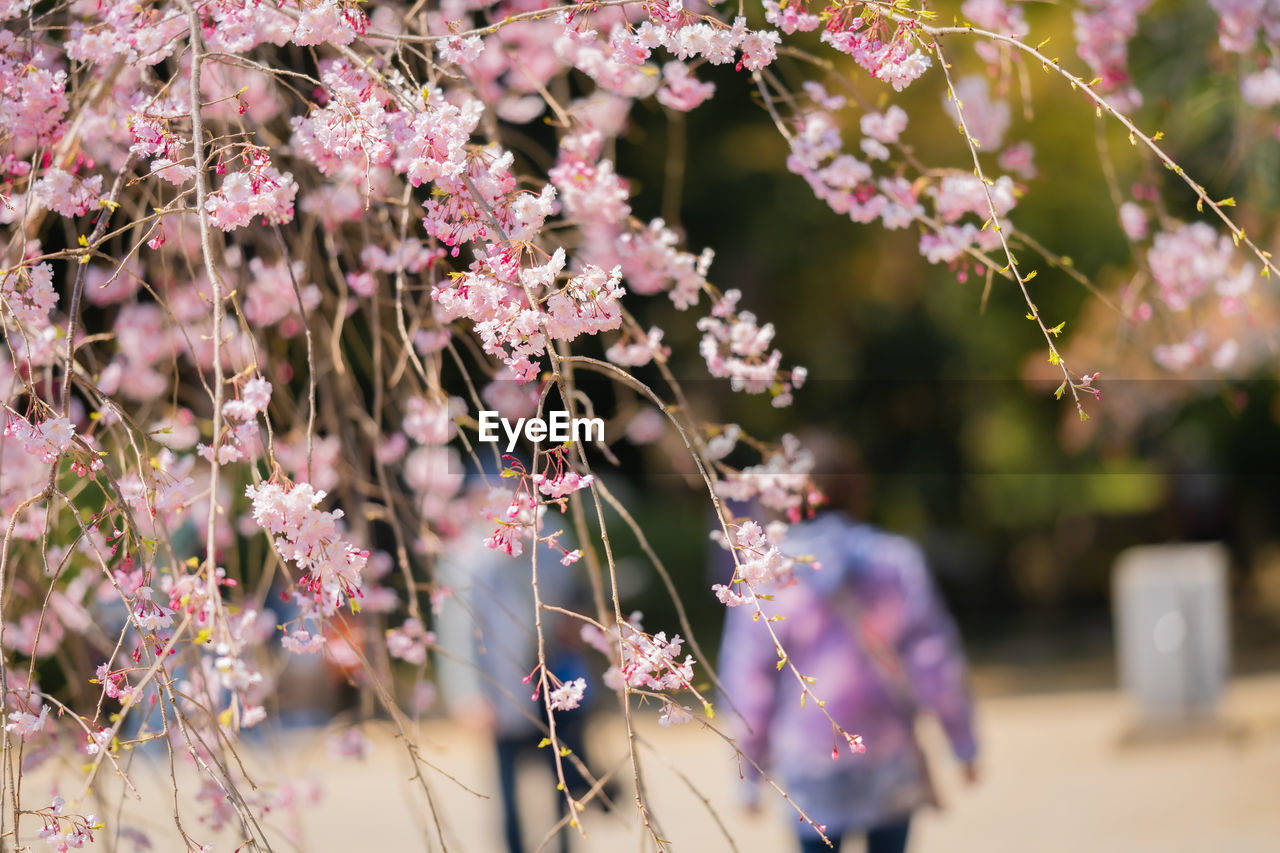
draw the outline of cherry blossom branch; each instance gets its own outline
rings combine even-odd
[[[543,626],[543,614],[544,608],[539,584],[538,565],[542,542],[539,528],[541,512],[547,505],[536,487],[532,487],[533,517],[531,522],[533,537],[531,548],[531,585],[533,594],[538,688],[546,718],[548,746],[552,751],[553,762],[559,790],[563,793],[567,811],[571,817],[570,825],[578,830],[581,837],[586,838],[585,831],[577,817],[577,812],[582,809],[566,782],[563,766],[563,749],[557,734],[551,680],[547,665],[546,642]],[[534,441],[530,466],[531,470],[538,471],[541,452],[541,441]],[[537,413],[540,417],[544,410],[548,392],[552,386],[548,383],[543,389],[538,402]]]
[[[273,230],[294,292],[305,339],[308,370],[308,412],[306,438],[307,444],[306,465],[305,469],[308,481],[313,478],[312,467],[316,411],[316,366],[311,329],[300,286],[294,273],[288,249],[278,224],[273,224]]]
[[[933,48],[945,77],[949,96],[955,106],[962,134],[973,161],[975,176],[981,181],[990,217],[987,223],[998,236],[1007,261],[1007,267],[1013,274],[1029,310],[1028,317],[1034,320],[1046,341],[1050,354],[1050,362],[1059,367],[1064,377],[1063,387],[1069,386],[1081,420],[1088,418],[1079,396],[1077,382],[1059,353],[1054,342],[1054,337],[1031,298],[1026,284],[1035,273],[1024,275],[1019,269],[1003,231],[1003,227],[990,190],[991,183],[983,172],[976,148],[964,115],[963,104],[956,93],[950,74],[950,67],[942,51],[940,43],[935,40]]]
[[[82,296],[87,269],[88,255],[83,255],[78,265],[74,283],[72,287],[71,303],[68,313],[66,344],[60,400],[60,411],[63,418],[68,415],[70,404],[70,388],[73,362],[76,344],[75,340]],[[95,246],[105,233],[111,214],[118,205],[117,200],[122,189],[125,175],[131,168],[135,158],[131,155],[117,175],[107,199],[102,202],[94,229],[86,240],[87,246]]]
[[[1182,180],[1197,195],[1197,209],[1207,205],[1226,226],[1236,245],[1243,243],[1263,265],[1263,276],[1267,277],[1280,272],[1272,261],[1272,252],[1261,250],[1225,212],[1223,202],[1212,200],[1202,185],[1189,176],[1156,142],[1164,135],[1149,136],[1137,128],[1136,124],[1123,112],[1117,109],[1090,84],[1063,68],[1057,60],[1048,57],[1038,49],[1010,36],[971,26],[941,27],[921,24],[922,31],[936,37],[954,34],[972,35],[1007,45],[1030,56],[1040,62],[1043,68],[1053,71],[1068,81],[1073,90],[1080,90],[1094,103],[1098,112],[1109,114],[1129,132],[1132,145],[1141,141],[1165,166]],[[894,12],[895,19],[906,20]]]
[[[210,465],[210,506],[205,530],[206,540],[205,568],[209,599],[217,605],[219,599],[216,578],[216,543],[219,475],[221,468],[219,449],[222,441],[224,384],[222,357],[222,325],[224,314],[222,282],[214,263],[211,230],[207,209],[208,193],[201,100],[201,76],[204,50],[201,32],[201,21],[196,9],[185,0],[178,0],[187,10],[191,56],[190,79],[190,112],[197,211],[202,259],[211,290],[213,363],[212,430]]]
[[[714,666],[697,641],[682,600],[666,567],[652,547],[647,536],[631,514],[606,485],[599,484],[601,494],[609,505],[626,524],[636,538],[641,549],[659,576],[676,611],[677,619],[683,632],[682,636],[687,638],[696,657],[702,664],[713,684],[723,696],[727,694]],[[732,699],[728,698],[729,704],[733,706]]]
[[[652,0],[588,0],[582,4],[574,3],[528,11],[506,16],[502,20],[486,26],[474,28],[441,36],[433,36],[390,33],[369,29],[361,36],[367,40],[385,40],[410,44],[414,43],[441,44],[456,38],[460,39],[496,33],[508,25],[524,21],[536,21],[554,17],[566,13],[588,12],[599,9],[632,5],[648,5]]]
[[[5,621],[3,617],[4,598],[11,585],[8,576],[8,563],[13,532],[22,513],[30,506],[48,497],[47,489],[20,502],[11,513],[3,539],[0,543],[0,747],[0,801],[7,790],[10,795],[13,831],[16,846],[18,838],[19,818],[18,790],[21,778],[21,768],[12,769],[10,763],[14,754],[10,747],[10,737],[8,703],[9,693],[6,656],[4,643]],[[0,807],[0,837],[4,837],[4,809]]]
[[[703,454],[694,450],[683,427],[659,397],[650,388],[611,364],[587,357],[578,356],[562,359],[566,363],[580,364],[605,374],[615,376],[647,396],[674,425],[692,456],[713,502],[724,533],[729,542],[733,542],[727,517],[720,503],[718,495],[703,463]],[[779,669],[786,667],[800,685],[802,702],[806,696],[813,696],[819,710],[832,726],[835,733],[844,737],[851,745],[858,739],[848,734],[825,707],[825,703],[813,689],[813,679],[802,674],[786,652],[772,624],[773,620],[763,611],[755,587],[744,578],[740,578],[751,594],[751,603],[754,609],[753,621],[762,621],[771,638],[780,660]],[[734,560],[735,577],[741,577],[740,564],[736,549],[730,552]],[[585,465],[585,456],[579,448],[580,455]],[[602,529],[604,524],[602,513],[600,517]],[[667,381],[675,383],[674,376]]]

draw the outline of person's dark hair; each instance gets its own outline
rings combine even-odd
[[[803,447],[813,453],[814,465],[811,476],[817,488],[827,496],[827,508],[839,510],[854,518],[865,518],[870,507],[871,481],[856,443],[844,433],[824,428],[814,428],[797,433]]]

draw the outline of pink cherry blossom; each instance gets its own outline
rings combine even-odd
[[[714,95],[715,87],[712,82],[702,82],[693,77],[686,64],[676,61],[666,63],[663,67],[663,84],[656,93],[656,99],[665,106],[675,110],[686,111],[692,110]]]
[[[586,688],[586,682],[584,678],[579,678],[564,683],[549,692],[549,705],[552,709],[566,711],[578,708],[583,698]]]

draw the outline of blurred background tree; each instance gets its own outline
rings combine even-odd
[[[984,298],[985,277],[928,264],[917,251],[918,229],[888,231],[835,217],[800,178],[784,170],[787,147],[753,90],[730,66],[700,71],[718,86],[718,96],[685,116],[648,104],[617,153],[621,173],[638,176],[632,198],[639,218],[678,214],[692,250],[717,247],[711,281],[743,291],[743,307],[776,324],[779,347],[811,373],[790,412],[706,380],[696,357],[672,367],[715,410],[755,435],[773,437],[799,423],[840,432],[858,443],[872,483],[868,520],[920,539],[977,657],[988,661],[1091,657],[1102,663],[1110,653],[1109,576],[1116,553],[1134,544],[1222,539],[1232,551],[1237,666],[1248,669],[1280,661],[1277,545],[1280,393],[1272,373],[1254,373],[1216,382],[1193,382],[1164,374],[1129,334],[1119,313],[1061,270],[1042,263],[1031,295],[1046,316],[1067,321],[1065,340],[1076,368],[1102,371],[1105,390],[1086,423],[1043,382],[1044,342],[1024,318],[1026,307],[1014,284],[997,278]],[[1142,17],[1130,50],[1130,67],[1145,104],[1135,113],[1139,128],[1163,131],[1167,150],[1217,198],[1238,197],[1239,222],[1265,246],[1276,245],[1278,140],[1275,116],[1243,106],[1232,70],[1239,58],[1216,47],[1216,15],[1201,2],[1165,2]],[[1115,193],[1127,200],[1134,184],[1157,186],[1174,220],[1195,221],[1194,195],[1176,177],[1129,144],[1122,127],[1102,120],[1058,78],[1028,69],[1029,101],[1013,90],[1010,139],[1032,142],[1037,170],[1011,219],[1114,299],[1138,263],[1118,223]],[[662,497],[644,504],[642,523],[674,575],[705,645],[713,643],[724,611],[709,591],[705,501],[653,447],[649,458],[630,457],[623,468],[635,487]],[[913,117],[904,138],[923,162],[965,169],[970,157],[946,109],[942,75],[928,75],[897,98]],[[1083,66],[1073,55],[1069,10],[1027,4],[1031,32],[1052,34],[1069,68]],[[646,305],[677,353],[696,353],[698,332],[663,299]],[[672,606],[657,581],[633,589],[635,606],[666,623]],[[873,108],[887,104],[886,88],[849,65],[847,76]],[[952,53],[953,76],[987,73],[968,43]],[[1101,665],[1089,677],[1111,678]]]

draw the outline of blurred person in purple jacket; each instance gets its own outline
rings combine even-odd
[[[905,849],[911,813],[922,806],[938,804],[914,729],[917,713],[935,713],[969,782],[976,780],[976,747],[965,659],[956,628],[934,586],[921,550],[910,540],[856,521],[843,511],[830,510],[809,521],[792,526],[783,544],[788,555],[813,555],[815,563],[797,562],[792,586],[758,591],[775,597],[762,603],[766,614],[786,617],[771,624],[790,660],[802,675],[816,679],[804,706],[795,674],[778,668],[779,656],[767,627],[754,619],[754,605],[729,608],[719,668],[741,751],[764,768],[814,821],[822,825],[837,851],[845,835],[867,834],[869,853],[900,853]],[[800,822],[800,847],[803,852],[830,850],[811,825]],[[848,733],[861,735],[865,753],[851,756],[823,709]],[[847,480],[819,483],[835,501],[850,505]],[[749,778],[748,806],[755,807],[759,778]]]

